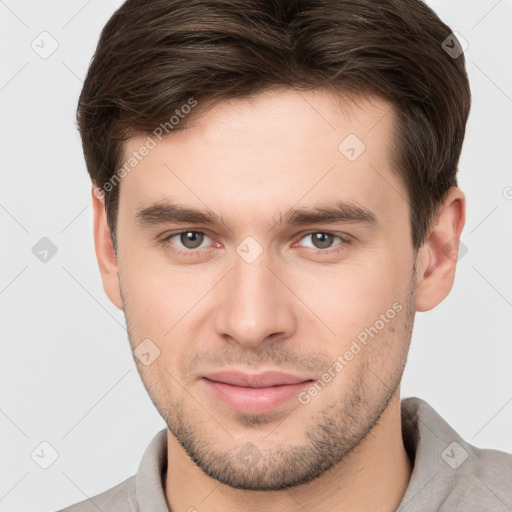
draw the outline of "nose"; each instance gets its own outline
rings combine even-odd
[[[263,252],[256,261],[249,263],[239,256],[235,255],[233,268],[226,277],[217,312],[215,327],[218,334],[230,342],[238,344],[246,349],[260,349],[266,344],[275,342],[292,336],[296,329],[297,307],[297,301],[284,283],[284,278]]]

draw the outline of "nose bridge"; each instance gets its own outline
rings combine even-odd
[[[234,258],[233,267],[226,281],[227,288],[224,295],[224,299],[219,307],[216,323],[218,333],[248,348],[255,348],[266,341],[270,336],[279,334],[284,337],[291,335],[295,328],[295,319],[290,295],[276,276],[276,270],[272,268],[272,261],[268,254],[261,249],[256,256],[255,247],[251,247],[249,240],[247,247],[242,243],[237,249],[237,253]]]

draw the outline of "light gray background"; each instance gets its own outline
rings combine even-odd
[[[102,26],[122,1],[116,0],[28,1],[0,0],[0,38],[1,164],[0,211],[2,263],[0,269],[1,388],[0,405],[1,438],[0,511],[51,511],[108,489],[135,473],[144,450],[156,432],[165,426],[146,394],[130,354],[123,314],[110,303],[103,290],[94,254],[89,182],[74,121],[76,102]],[[462,240],[469,251],[460,259],[453,292],[434,311],[417,314],[412,346],[401,395],[425,398],[469,443],[512,452],[512,389],[511,382],[512,242],[510,231],[512,216],[512,143],[511,0],[467,1],[429,1],[440,17],[470,44],[465,53],[472,87],[473,105],[460,167],[460,185],[467,197],[467,221]],[[58,459],[47,469],[40,468],[30,455],[45,440],[58,452]],[[31,248],[45,235],[58,247],[58,253],[45,264],[35,257]],[[48,31],[60,47],[45,60],[30,47],[33,40],[42,47],[40,32]],[[43,46],[48,50],[52,41],[46,39]]]

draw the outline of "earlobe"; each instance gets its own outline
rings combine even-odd
[[[94,220],[94,233],[95,251],[102,280],[104,289],[111,302],[120,309],[123,309],[123,303],[120,291],[120,287],[117,258],[113,247],[113,243],[106,216],[103,194],[98,194],[94,185],[92,186],[92,200]]]
[[[428,236],[418,255],[417,278],[416,310],[420,312],[431,310],[446,298],[453,286],[459,250],[460,237],[465,223],[465,197],[462,191],[457,187],[451,187],[447,192]]]

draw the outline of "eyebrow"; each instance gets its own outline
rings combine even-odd
[[[275,223],[273,227],[285,224],[296,226],[311,224],[350,223],[358,223],[372,225],[377,224],[377,217],[370,209],[350,203],[336,202],[330,206],[296,209],[292,209],[287,212],[284,217],[280,216],[279,220]]]
[[[377,225],[377,217],[374,212],[364,207],[348,202],[335,202],[330,205],[319,207],[291,209],[284,214],[280,214],[278,220],[274,220],[271,229],[284,224],[295,226],[314,224],[353,223],[372,225]],[[169,201],[163,201],[151,205],[139,208],[135,216],[138,223],[143,226],[150,226],[168,223],[185,223],[200,224],[212,226],[217,225],[228,225],[223,218],[211,210],[201,210],[182,206]]]

